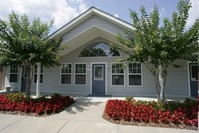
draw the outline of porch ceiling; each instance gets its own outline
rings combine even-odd
[[[110,32],[95,26],[93,26],[83,32],[74,37],[67,41],[62,43],[61,48],[60,52],[59,50],[59,55],[62,56],[63,56],[78,48],[83,45],[84,45],[90,41],[98,37],[100,37],[110,41],[111,42],[116,44],[117,42],[118,44],[116,37],[116,35]]]

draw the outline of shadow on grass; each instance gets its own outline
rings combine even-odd
[[[100,102],[92,101],[92,98],[88,97],[76,97],[78,98],[74,98],[75,102],[75,103],[71,105],[71,106],[64,110],[70,114],[75,114],[79,112],[82,112],[88,110],[88,107],[93,106],[97,106],[102,103],[104,102]]]

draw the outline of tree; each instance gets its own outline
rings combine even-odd
[[[43,65],[44,66],[49,67],[55,65],[59,65],[57,51],[58,53],[59,46],[60,48],[61,39],[49,39],[48,36],[50,28],[52,27],[53,21],[45,22],[47,23],[42,23],[39,18],[35,18],[31,23],[26,15],[23,15],[20,17],[16,14],[13,11],[9,16],[9,22],[4,21],[0,19],[0,62],[3,66],[16,65],[20,66],[20,67],[24,66],[27,71],[26,92],[26,97],[29,101],[30,97],[30,93],[33,76],[33,67],[39,63]]]
[[[159,101],[165,101],[165,88],[167,79],[168,71],[172,66],[176,66],[175,63],[176,60],[180,59],[192,61],[197,61],[197,55],[193,53],[198,53],[198,47],[199,25],[199,20],[197,19],[191,28],[187,31],[185,28],[188,17],[188,12],[191,6],[191,4],[186,1],[180,0],[177,6],[177,11],[172,13],[172,19],[164,18],[163,22],[163,26],[159,26],[159,14],[157,6],[155,4],[153,11],[148,16],[143,5],[140,9],[141,14],[140,18],[135,11],[131,11],[131,17],[133,21],[133,25],[134,29],[133,31],[125,31],[124,34],[120,34],[117,38],[122,45],[117,47],[128,54],[125,60],[132,62],[140,62],[146,65],[152,74],[155,80],[156,89],[157,97]]]

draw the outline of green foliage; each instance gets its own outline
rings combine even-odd
[[[22,65],[33,65],[37,63],[40,63],[45,66],[50,66],[55,64],[59,64],[57,60],[57,52],[60,45],[60,39],[55,40],[53,39],[48,39],[48,34],[51,27],[52,27],[53,21],[51,21],[47,23],[42,23],[39,18],[33,20],[32,24],[26,15],[24,15],[20,17],[16,14],[13,12],[9,16],[9,22],[6,22],[0,19],[0,63],[5,66],[7,66],[11,64]]]
[[[198,46],[199,26],[199,20],[197,19],[191,28],[187,30],[185,30],[186,23],[188,18],[188,12],[191,6],[191,4],[184,0],[180,0],[177,6],[177,11],[173,12],[172,19],[164,18],[163,22],[163,26],[159,26],[159,13],[158,8],[155,4],[153,11],[148,15],[144,7],[140,7],[141,17],[135,11],[131,11],[131,16],[133,24],[134,30],[130,31],[126,31],[118,36],[118,41],[124,46],[118,46],[119,49],[123,51],[128,55],[125,60],[132,62],[140,62],[145,64],[152,74],[154,76],[156,85],[157,94],[160,98],[160,87],[162,87],[162,92],[164,97],[165,88],[166,84],[166,78],[168,74],[168,69],[173,66],[175,61],[181,59],[191,61],[197,61]],[[159,79],[159,74],[163,79],[164,83],[163,84],[163,88],[161,85]]]
[[[6,95],[6,99],[7,98],[11,101],[17,102],[20,103],[25,99],[24,94],[20,92],[16,93],[10,93]]]
[[[188,110],[192,107],[194,106],[198,106],[198,101],[196,100],[189,99],[185,99],[185,100],[180,102],[178,101],[179,102],[173,101],[169,101],[165,102],[159,101],[158,102],[154,101],[150,101],[136,100],[132,97],[127,97],[126,96],[125,101],[130,102],[135,106],[146,105],[150,105],[156,110],[160,110],[164,111],[169,110],[172,112],[178,109],[179,108],[183,108]]]
[[[57,54],[61,43],[61,39],[54,39],[48,38],[49,31],[52,26],[53,22],[53,21],[48,22],[46,23],[42,23],[39,18],[35,19],[31,22],[30,22],[28,17],[26,15],[20,16],[19,16],[13,12],[9,15],[9,22],[4,21],[0,19],[0,62],[3,66],[16,65],[22,66],[26,67],[27,73],[26,94],[26,98],[30,100],[30,90],[32,81],[33,67],[37,64],[39,63],[44,66],[49,67],[55,65],[59,65],[59,60],[58,62],[59,57],[58,54]]]

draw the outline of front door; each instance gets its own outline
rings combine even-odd
[[[189,64],[190,72],[190,82],[191,96],[194,97],[198,97],[198,64],[196,63],[191,63]]]
[[[105,80],[106,82],[105,75],[105,64],[93,64],[92,67],[92,94],[95,95],[105,95]]]

